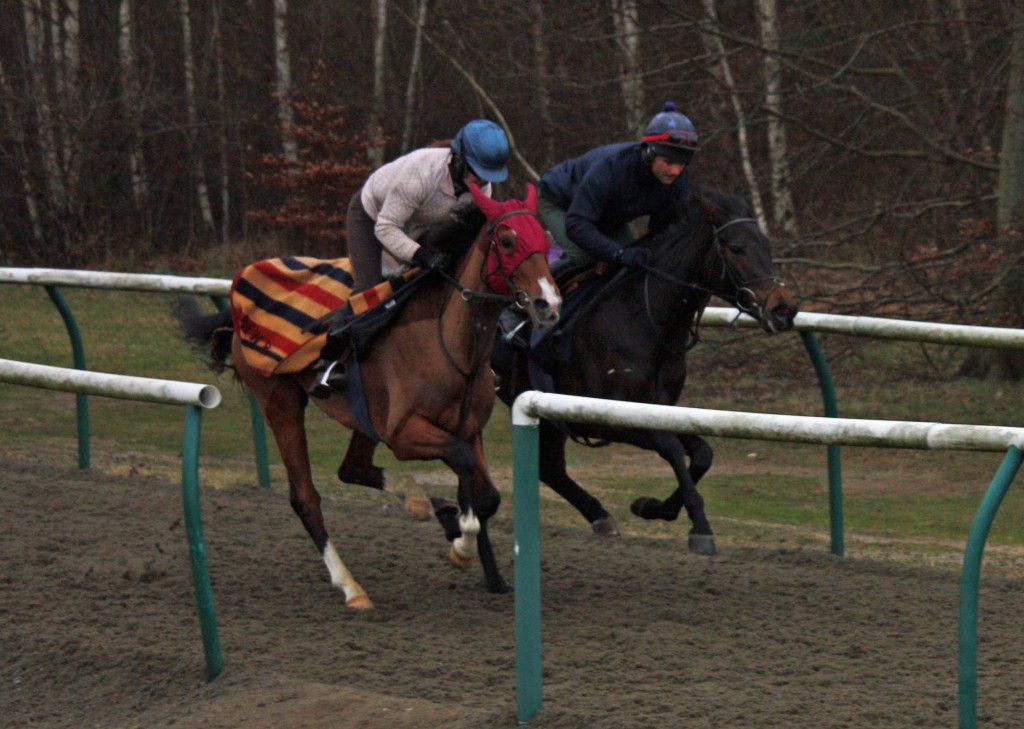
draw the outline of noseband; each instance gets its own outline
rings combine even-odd
[[[785,283],[776,276],[769,276],[745,280],[741,281],[735,270],[731,267],[726,259],[722,247],[720,232],[731,226],[742,223],[752,224],[760,231],[759,225],[755,219],[750,217],[742,217],[730,220],[717,227],[712,226],[714,247],[722,264],[722,279],[728,278],[736,289],[735,304],[739,310],[759,318],[761,307],[752,288],[753,285],[767,281],[774,283],[778,287],[784,287]]]

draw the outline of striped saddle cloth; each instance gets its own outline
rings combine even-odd
[[[260,261],[244,268],[234,277],[230,298],[232,319],[248,365],[264,376],[300,372],[319,360],[332,312],[337,312],[336,316],[353,316],[361,314],[389,297],[401,281],[387,280],[373,288],[351,295],[354,283],[350,261],[346,258],[327,260],[304,257],[284,257]]]

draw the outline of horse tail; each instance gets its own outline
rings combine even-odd
[[[229,366],[229,360],[233,328],[230,311],[221,311],[214,314],[204,314],[195,298],[188,296],[179,296],[172,302],[171,311],[179,323],[182,336],[195,352],[202,356],[212,370],[219,373]]]

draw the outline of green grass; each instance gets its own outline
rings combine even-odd
[[[230,374],[214,375],[181,340],[169,313],[169,295],[65,288],[61,291],[78,319],[90,370],[217,384],[224,397],[220,407],[203,415],[201,459],[203,487],[227,488],[256,482],[247,400]],[[894,539],[948,545],[961,550],[976,508],[1000,461],[1000,454],[847,448],[842,451],[848,554],[852,545]],[[841,416],[1008,425],[1024,423],[1024,385],[957,378],[955,373],[964,349],[823,335],[818,340],[831,361]],[[825,447],[715,438],[715,466],[702,483],[710,518],[722,543],[823,544],[829,531]],[[822,411],[819,385],[798,336],[705,329],[704,343],[692,352],[690,383],[682,403],[711,408],[817,415]],[[93,467],[116,473],[145,472],[178,479],[184,411],[176,407],[94,397],[90,398]],[[644,523],[629,514],[629,502],[641,495],[665,496],[671,489],[669,469],[655,455],[620,446],[594,450],[569,445],[570,470],[603,500],[625,531],[649,535],[684,534],[687,524]],[[76,463],[74,395],[0,384],[0,419],[4,452],[15,457],[42,458],[71,467]],[[0,357],[70,367],[71,349],[63,322],[41,286],[0,285]],[[348,443],[348,432],[311,407],[308,418],[314,475],[323,492],[340,499],[381,498],[368,490],[338,485],[334,473]],[[508,410],[499,402],[485,436],[489,463],[498,486],[508,494],[511,480],[511,439]],[[989,536],[991,544],[1024,546],[1023,497],[1014,485]],[[404,472],[430,472],[427,491],[450,494],[454,479],[440,462],[400,463],[382,446],[377,464]],[[583,520],[557,496],[543,489],[544,518],[584,528]],[[284,488],[284,470],[270,439],[271,473],[275,488]]]

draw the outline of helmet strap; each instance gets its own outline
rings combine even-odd
[[[470,191],[464,180],[468,167],[467,163],[463,160],[461,156],[453,150],[448,167],[452,179],[455,195],[457,198]]]

